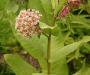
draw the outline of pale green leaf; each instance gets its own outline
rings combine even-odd
[[[55,0],[51,0],[52,8],[55,9]]]
[[[41,0],[42,5],[46,12],[50,14],[53,14],[53,12],[50,0]]]
[[[42,69],[42,71],[47,71],[47,61],[43,59],[42,59],[38,60],[38,61]]]
[[[52,38],[52,42],[51,46],[52,44],[51,49],[52,49],[51,54],[52,55],[64,46],[64,42],[66,41],[68,37],[71,33],[72,32],[62,33],[62,32],[58,34],[60,35],[54,36],[52,34],[51,40]]]
[[[0,20],[3,16],[3,11],[0,11]]]
[[[90,36],[84,36],[82,39],[83,44],[84,43],[90,41]]]
[[[40,39],[42,43],[45,48],[47,54],[47,47],[48,39],[45,35],[41,34]]]
[[[62,58],[63,57],[64,57],[69,54],[76,50],[82,43],[90,41],[90,36],[86,36],[82,38],[84,39],[80,40],[82,41],[76,42],[75,43],[65,46],[59,50],[51,57],[50,62],[54,62]]]
[[[66,60],[59,68],[57,72],[56,70],[56,75],[68,75],[68,66]]]
[[[74,74],[72,75],[90,75],[90,68],[86,67],[88,68],[82,68],[81,70]]]
[[[75,41],[72,37],[68,37],[66,41],[65,40],[65,44],[70,44],[75,42]]]
[[[73,21],[70,23],[76,23],[80,24],[85,25],[85,26],[90,28],[90,25],[82,21]]]
[[[31,75],[47,75],[47,73],[34,73]],[[54,74],[48,74],[51,75],[56,75]]]
[[[10,54],[6,54],[5,56],[4,54],[5,59],[9,65],[15,73],[17,75],[32,75],[32,73],[37,73],[36,69],[35,69],[24,61],[22,58],[17,55]]]
[[[6,4],[5,8],[6,12],[8,10],[9,11],[13,11],[14,13],[17,12],[18,8],[19,10],[19,6],[15,3],[15,0],[8,0],[7,4]]]
[[[84,46],[86,48],[90,51],[90,44],[89,43],[85,43]]]
[[[79,53],[79,48],[75,51],[75,55],[76,59],[78,59]]]
[[[75,16],[73,15],[71,16],[71,23],[73,23],[76,24],[78,26],[78,24],[81,25],[81,28],[82,26],[85,26],[85,28],[89,28],[90,29],[90,21],[83,16]],[[77,24],[77,23],[79,23]],[[74,25],[73,25],[74,26]]]
[[[64,46],[64,43],[67,39],[70,34],[70,32],[64,33],[61,32],[58,36],[54,36],[52,35],[52,37],[51,37],[52,40],[51,41],[52,44],[51,44],[51,48],[52,50],[51,50],[51,58],[55,54],[55,52],[58,52],[59,49],[61,49]],[[68,68],[67,68],[66,60],[65,57],[60,59],[59,60],[51,63],[51,71],[52,73],[56,73],[56,75],[60,75],[61,74],[61,75],[64,75],[65,74],[67,75],[68,74]],[[62,70],[62,69],[65,69],[65,70]],[[62,71],[60,71],[61,69]],[[64,65],[64,66],[63,65]],[[66,68],[66,69],[65,68]],[[64,73],[65,72],[65,73]]]
[[[58,61],[51,63],[51,72],[56,74],[57,75],[68,75],[68,68],[66,60],[66,58],[64,57],[62,58]]]
[[[67,63],[76,58],[76,57],[75,53],[72,53],[68,55],[67,58]],[[79,53],[78,56],[78,58],[82,57],[86,57],[84,55]]]
[[[40,29],[41,28],[45,29],[43,31],[44,34],[50,34],[51,33],[53,35],[58,35],[61,31],[60,27],[56,26],[52,27],[45,24],[46,23],[39,22]]]
[[[55,2],[55,7],[57,7],[59,3],[58,0],[54,0]]]

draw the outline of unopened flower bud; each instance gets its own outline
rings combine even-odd
[[[60,15],[59,13],[59,17],[62,18],[63,18],[69,13],[70,9],[65,5],[63,5],[62,11]]]
[[[80,9],[79,8],[81,1],[82,0],[68,0],[68,6],[69,4],[70,8],[74,9],[72,8],[76,9]]]

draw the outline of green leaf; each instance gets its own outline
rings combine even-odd
[[[51,34],[55,36],[59,35],[59,34],[61,31],[60,27],[56,26],[53,26],[55,27],[51,30]]]
[[[53,27],[49,26],[46,24],[42,22],[39,22],[39,24],[40,28],[44,28],[44,29],[48,28],[52,28]]]
[[[90,75],[90,68],[86,67],[88,68],[82,68],[81,70],[74,74],[72,75]]]
[[[90,44],[89,43],[85,43],[84,46],[86,48],[90,51]]]
[[[82,39],[83,44],[84,43],[90,41],[90,36],[84,36]]]
[[[0,0],[0,12],[2,9],[3,11],[8,0]]]
[[[68,60],[67,58],[67,63],[76,58],[75,52],[70,54],[67,56]],[[78,58],[83,57],[84,57],[84,55],[79,53],[78,56]]]
[[[83,39],[81,41],[77,42],[74,43],[66,46],[57,51],[51,58],[49,61],[52,62],[54,62],[62,58],[63,57],[64,57],[77,49],[82,43],[90,41],[90,36],[87,36],[83,37]]]
[[[66,58],[64,57],[58,61],[51,63],[51,72],[56,74],[57,75],[68,75],[68,68],[66,60]]]
[[[72,37],[68,37],[66,41],[65,40],[65,44],[70,44],[75,42],[75,41]]]
[[[79,48],[75,51],[75,55],[76,59],[78,59],[79,53]]]
[[[45,35],[41,34],[40,39],[43,44],[43,45],[45,48],[47,54],[47,47],[48,39]]]
[[[48,39],[45,35],[41,34],[40,39],[42,43],[42,44],[45,48],[47,54],[47,45]],[[45,60],[38,60],[40,64],[41,67],[43,68],[42,71],[47,71],[47,61]]]
[[[84,58],[83,61],[83,68],[85,68],[86,62],[86,58]]]
[[[86,23],[82,21],[71,21],[71,23],[76,23],[80,24],[85,25],[85,26],[90,28],[89,24]]]
[[[0,11],[0,20],[3,16],[3,11]]]
[[[15,0],[8,0],[8,1],[5,7],[5,10],[12,11],[15,13],[16,12],[18,12],[16,11],[20,8],[19,7],[15,2]]]
[[[15,45],[17,41],[14,35],[13,36],[13,32],[12,32],[10,24],[8,20],[2,21],[4,20],[0,19],[0,41],[1,45],[6,46],[10,46]]]
[[[55,2],[55,7],[59,6],[58,5],[58,0],[54,0]]]
[[[55,9],[55,0],[51,0],[52,8]]]
[[[47,6],[46,3],[45,3],[45,5],[44,5],[45,7],[43,7],[42,3],[41,3],[41,0],[29,0],[29,3],[28,4],[29,4],[29,6],[32,9],[38,10],[40,14],[42,14],[41,20],[40,21],[48,25],[51,26],[53,20],[53,14],[49,14],[49,13],[47,13],[44,8],[48,8],[46,7]],[[47,1],[45,0],[45,2]],[[49,11],[51,11],[48,9]],[[44,0],[43,0],[44,1]],[[46,5],[46,6],[45,5]],[[49,6],[49,5],[48,5]]]
[[[51,39],[51,43],[52,41],[51,47],[52,51],[51,49],[51,58],[57,51],[58,53],[58,50],[62,48],[64,45],[64,43],[70,34],[70,32],[64,33],[61,32],[58,36],[53,36],[52,34]],[[56,75],[61,75],[59,74],[63,75],[66,74],[67,75],[68,74],[68,70],[65,57],[63,58],[60,59],[60,60],[53,62],[51,62],[51,71],[52,73],[56,73]],[[65,69],[66,70],[64,70],[61,69]],[[59,70],[63,70],[62,71],[61,71]],[[63,65],[64,65],[64,66],[63,67]],[[64,72],[65,72],[65,73],[64,74]]]
[[[39,22],[40,29],[41,28],[45,29],[43,31],[44,34],[50,34],[51,32],[51,34],[56,36],[57,35],[61,32],[61,31],[60,27],[56,26],[52,27],[45,24],[46,23]]]
[[[55,36],[52,35],[51,40],[52,38],[51,42],[52,42],[51,46],[52,52],[51,50],[51,55],[55,54],[55,52],[56,52],[64,46],[64,43],[68,37],[71,33],[72,32],[61,33],[63,32],[59,33],[59,35]]]
[[[88,4],[90,8],[90,0],[88,0]]]
[[[63,65],[60,66],[58,70],[57,72],[56,70],[56,75],[68,75],[68,66],[66,62],[64,62]]]
[[[59,4],[56,8],[54,12],[54,15],[58,15],[58,14],[62,9],[63,6],[66,1],[67,0],[60,0],[59,3]]]
[[[33,67],[28,64],[20,57],[17,55],[8,54],[4,55],[5,59],[9,65],[15,73],[17,75],[32,75],[32,73],[37,73],[37,72]]]
[[[50,0],[41,0],[42,5],[46,12],[50,14],[53,14],[53,12]]]
[[[80,27],[85,26],[85,28],[89,28],[90,30],[90,21],[83,16],[76,16],[72,15],[71,18],[71,23],[73,23],[73,27],[75,23],[77,26],[77,23],[80,25],[82,26]]]
[[[38,61],[42,69],[42,71],[47,71],[47,61],[43,59],[42,59],[38,60]]]
[[[31,75],[47,75],[47,73],[34,73]],[[56,75],[54,74],[48,74],[51,75]]]

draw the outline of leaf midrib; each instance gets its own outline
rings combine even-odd
[[[44,57],[45,55],[43,52],[36,43],[32,40],[31,41],[38,49],[43,55]]]
[[[10,60],[19,67],[23,70],[24,70],[27,74],[32,75],[22,67],[20,66],[15,62],[11,59],[7,58]]]

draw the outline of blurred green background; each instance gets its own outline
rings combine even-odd
[[[8,17],[7,13],[8,11],[12,11],[17,14],[21,11],[20,10],[26,9],[27,1],[28,0],[0,0],[0,75],[15,75],[11,69],[7,64],[4,59],[3,55],[9,53],[11,53],[16,54],[14,53],[20,54],[23,58],[25,57],[27,53],[23,48],[18,41],[14,36],[12,31],[11,28],[10,24],[7,18]],[[77,17],[73,17],[73,19],[78,21],[80,22],[84,21],[82,22],[84,22],[83,25],[75,23],[71,26],[73,28],[70,28],[71,33],[70,38],[69,37],[65,44],[67,45],[68,44],[73,43],[73,39],[77,40],[77,41],[85,35],[90,35],[90,28],[89,30],[87,24],[90,25],[90,1],[88,0],[82,0],[82,4],[81,4],[79,9],[75,10],[74,9],[71,13],[75,15]],[[86,43],[82,49],[81,53],[83,53],[86,57],[87,58],[86,61],[87,64],[86,65],[90,67],[90,42],[88,43]],[[81,65],[79,60],[73,59],[74,64],[73,62],[72,64],[72,61],[68,63],[70,70],[70,75],[75,72],[76,72],[77,69],[80,69]],[[62,23],[62,26],[59,27],[61,27],[63,31],[67,31],[68,26]],[[34,61],[38,63],[37,60],[34,60]],[[62,20],[61,18],[61,21],[64,21],[64,19]],[[36,68],[40,67],[38,66],[36,67],[34,68]],[[32,61],[32,57],[30,60]],[[82,58],[79,59],[82,60]],[[82,21],[81,19],[82,17]],[[78,17],[78,20],[77,19]],[[69,41],[70,40],[72,41]]]

